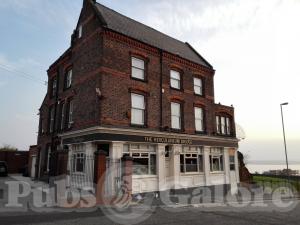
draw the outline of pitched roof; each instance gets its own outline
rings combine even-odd
[[[173,38],[139,22],[125,16],[101,4],[97,3],[95,5],[101,20],[107,28],[140,41],[173,54],[178,55],[183,58],[212,69],[213,67],[197,52],[188,44]]]

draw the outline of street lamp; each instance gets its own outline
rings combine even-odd
[[[288,105],[288,102],[287,102],[280,104],[281,110],[282,125],[283,131],[284,144],[285,150],[286,162],[287,170],[287,174],[289,180],[289,168],[288,164],[287,149],[286,144],[285,131],[284,124],[283,113],[282,106]]]

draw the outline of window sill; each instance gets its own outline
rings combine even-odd
[[[204,176],[204,172],[190,172],[182,173],[181,171],[180,176],[186,176],[195,175],[199,175]]]
[[[87,174],[83,172],[73,172],[72,171],[71,176],[74,175],[79,175],[83,176]]]
[[[132,80],[139,81],[146,83],[148,83],[148,81],[145,76],[145,79],[142,79],[134,77],[132,75],[130,76]]]
[[[227,135],[229,134],[223,134],[217,133],[215,135],[220,137],[224,137],[227,138],[225,137],[230,138],[236,137],[235,136],[231,134]]]
[[[210,174],[218,175],[225,174],[225,172],[223,171],[210,171]]]
[[[194,92],[194,94],[195,96],[205,98],[205,95],[203,94],[198,94]]]
[[[182,88],[178,88],[180,89],[170,86],[170,89],[173,90],[181,92],[184,92],[184,89]]]
[[[138,128],[146,128],[149,126],[145,125],[135,124],[130,124],[131,127]]]
[[[71,89],[72,85],[69,87],[65,87],[64,86],[63,91],[67,91],[67,90]]]
[[[138,179],[151,178],[156,178],[159,176],[155,175],[132,175],[133,180],[134,179]]]
[[[170,131],[176,133],[183,133],[184,131],[184,129],[180,129],[170,128]]]

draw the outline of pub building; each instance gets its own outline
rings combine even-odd
[[[78,22],[71,38],[71,46],[48,68],[48,90],[40,109],[39,135],[37,144],[38,152],[36,178],[46,180],[53,176],[67,175],[69,187],[88,189],[93,189],[93,183],[97,183],[99,176],[104,174],[105,178],[101,184],[107,195],[114,195],[122,183],[124,164],[128,171],[126,178],[130,185],[129,189],[133,194],[205,186],[227,186],[236,187],[239,181],[237,154],[238,142],[235,132],[234,107],[214,103],[214,80],[215,70],[189,43],[180,41],[173,38],[104,6],[92,0],[84,0]]]

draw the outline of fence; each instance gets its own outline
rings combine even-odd
[[[83,153],[76,153],[69,159],[70,181],[70,187],[79,189],[90,190],[94,191],[94,166],[95,160],[94,155],[86,155]],[[105,187],[105,196],[113,196],[118,193],[121,187],[121,175],[122,171],[121,159],[115,160],[108,158],[106,160],[106,170],[104,183]]]
[[[113,196],[116,194],[117,194],[121,187],[121,167],[122,169],[121,161],[120,159],[116,160],[113,160],[109,158],[107,158],[106,161],[106,165],[105,184],[105,195],[108,196]]]
[[[75,188],[89,190],[94,190],[94,155],[86,155],[82,153],[75,153],[69,160],[70,180],[70,187]]]

